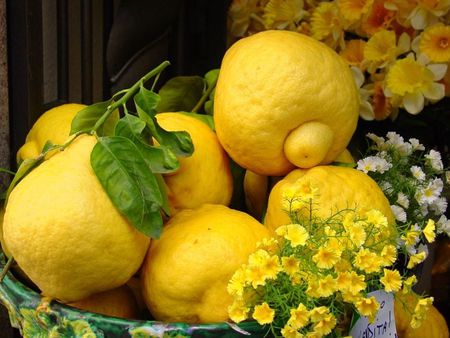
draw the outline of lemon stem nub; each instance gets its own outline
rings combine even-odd
[[[284,144],[284,153],[288,160],[296,166],[302,168],[310,168],[323,163],[333,143],[334,134],[330,127],[320,122],[312,121],[303,124],[292,130],[287,137]]]

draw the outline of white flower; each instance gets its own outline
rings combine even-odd
[[[395,205],[391,205],[391,209],[397,221],[402,222],[406,222],[407,216],[403,208],[399,206]]]
[[[420,243],[417,249],[418,253],[425,252],[425,256],[428,257],[429,251],[427,245],[421,244]]]
[[[444,233],[448,236],[450,237],[450,222],[445,215],[442,215],[436,223],[436,230],[438,234]]]
[[[403,207],[403,208],[407,209],[409,206],[409,200],[407,196],[402,192],[399,192],[398,194],[396,203]]]
[[[419,181],[423,181],[425,178],[425,174],[421,168],[417,166],[412,166],[410,169],[411,172],[414,177]]]
[[[418,151],[417,150],[421,151],[425,150],[425,149],[424,145],[420,144],[419,140],[415,138],[410,138],[409,141],[412,147],[413,152],[414,151]]]
[[[416,200],[418,201],[420,205],[425,204],[430,205],[436,201],[440,196],[441,193],[443,189],[443,182],[440,178],[436,178],[429,182],[428,181],[428,185],[424,188],[419,189],[416,193],[415,196]]]
[[[379,185],[382,190],[385,194],[390,195],[392,192],[393,194],[393,189],[392,185],[388,182],[387,181],[383,181],[379,183]]]
[[[367,135],[366,133],[366,137],[373,141],[376,145],[378,147],[376,148],[381,150],[385,144],[385,139],[382,137],[380,137],[372,133],[368,133]]]
[[[429,154],[426,154],[425,157],[428,161],[428,163],[431,167],[433,169],[438,172],[441,172],[443,169],[443,164],[441,159],[441,155],[438,151],[432,150],[430,150]]]
[[[409,143],[404,141],[403,137],[398,134],[394,132],[388,132],[386,136],[387,136],[388,140],[387,140],[386,144],[391,145],[402,155],[406,156],[412,153],[412,145]]]
[[[447,209],[448,203],[446,199],[447,198],[441,197],[437,199],[430,205],[430,209],[438,216],[444,214]]]
[[[413,245],[409,246],[405,246],[405,248],[407,251],[409,255],[415,255],[417,252],[417,250],[415,246]]]
[[[369,171],[376,172],[384,173],[392,167],[392,164],[388,162],[384,159],[377,156],[369,156],[358,161],[357,164],[357,169],[364,172],[364,173],[368,173]]]

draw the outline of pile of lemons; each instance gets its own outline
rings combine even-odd
[[[3,249],[12,255],[22,270],[39,288],[43,295],[74,306],[110,315],[132,318],[138,316],[138,306],[144,304],[155,319],[173,322],[203,323],[228,320],[227,307],[232,301],[225,288],[233,272],[241,266],[263,238],[269,237],[273,229],[290,221],[282,209],[282,192],[305,181],[320,187],[320,213],[325,216],[330,210],[348,207],[375,208],[383,212],[394,225],[388,201],[376,184],[367,175],[348,167],[337,167],[328,165],[337,159],[351,161],[345,150],[356,128],[359,105],[359,95],[349,68],[334,51],[318,41],[297,33],[282,31],[265,31],[236,42],[224,56],[215,92],[214,117],[216,132],[194,117],[175,112],[157,114],[158,123],[167,130],[186,130],[191,135],[195,150],[191,157],[180,159],[180,169],[164,176],[172,216],[167,221],[159,240],[150,239],[132,227],[113,205],[97,179],[90,165],[90,153],[96,142],[94,136],[80,136],[67,149],[50,157],[23,179],[11,192],[5,211],[3,226]],[[83,105],[67,104],[48,111],[35,123],[18,155],[19,160],[36,157],[48,139],[60,145],[68,138],[71,120]],[[245,182],[249,212],[236,211],[228,207],[233,191],[229,157],[247,171]],[[266,212],[265,220],[253,218],[250,214],[259,217]]]

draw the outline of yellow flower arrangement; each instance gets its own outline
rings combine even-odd
[[[329,335],[333,337],[343,337],[349,334],[350,319],[354,313],[368,318],[369,322],[374,321],[380,308],[379,302],[370,292],[380,290],[390,293],[410,293],[413,286],[418,280],[408,271],[399,271],[393,265],[397,260],[397,239],[378,240],[388,225],[386,217],[376,210],[370,210],[363,212],[352,209],[338,210],[325,219],[319,218],[315,215],[316,206],[314,201],[320,192],[315,187],[306,186],[295,189],[296,194],[288,190],[284,196],[284,205],[292,223],[279,227],[276,231],[276,237],[259,243],[256,251],[249,256],[248,261],[235,272],[228,285],[228,292],[234,300],[229,309],[230,319],[237,323],[247,320],[255,320],[261,325],[265,325],[274,337],[321,337]],[[420,298],[414,306],[411,326],[417,327],[424,319],[433,298]],[[400,229],[399,238],[415,237],[421,235],[431,238],[435,235],[434,223],[430,222],[422,231],[412,235],[409,229]],[[408,269],[423,261],[426,253],[422,252],[409,255]],[[310,217],[304,218],[299,211],[303,208],[308,208]]]
[[[414,115],[420,113],[426,105],[437,102],[450,93],[450,71],[448,67],[450,60],[450,27],[449,20],[450,0],[418,1],[398,0],[338,0],[328,1],[306,0],[233,0],[228,13],[230,43],[237,39],[265,30],[278,29],[294,31],[311,36],[333,48],[353,69],[355,80],[360,89],[360,117],[366,120],[382,120],[389,117],[395,119],[400,107]]]

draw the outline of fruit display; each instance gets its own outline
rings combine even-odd
[[[236,337],[248,335],[258,337],[348,337],[363,319],[373,326],[382,316],[384,304],[373,293],[394,295],[398,337],[421,337],[428,326],[433,326],[433,337],[449,337],[445,321],[426,294],[410,298],[417,280],[414,268],[424,261],[428,253],[424,247],[446,232],[446,223],[435,210],[442,201],[443,171],[434,152],[417,154],[416,178],[421,184],[401,186],[403,175],[378,177],[392,168],[412,171],[399,165],[421,148],[417,140],[392,142],[393,134],[378,144],[385,157],[357,159],[347,149],[357,126],[360,97],[351,71],[341,57],[323,43],[300,33],[270,30],[241,39],[227,50],[220,69],[188,81],[184,77],[172,78],[157,92],[153,90],[161,72],[170,64],[165,61],[130,87],[115,94],[108,100],[90,105],[66,104],[49,110],[36,121],[17,155],[18,168],[5,195],[2,225],[2,248],[0,284],[0,300],[10,313],[11,323],[26,337]],[[404,186],[410,187],[408,203],[415,197],[425,207],[414,225],[399,220]],[[199,81],[204,90],[190,107],[183,98],[193,81]],[[392,150],[409,149],[397,158]],[[426,172],[421,180],[421,164]]]

